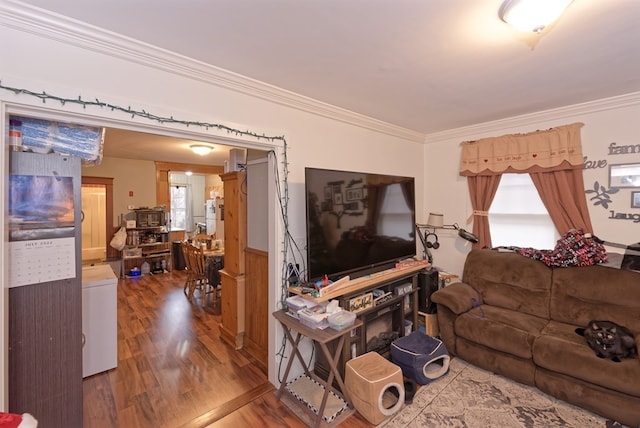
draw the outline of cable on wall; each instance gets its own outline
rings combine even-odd
[[[282,258],[283,262],[281,276],[281,282],[280,303],[281,309],[286,309],[286,299],[288,295],[289,279],[291,274],[291,270],[290,266],[298,266],[301,262],[303,266],[303,271],[306,271],[305,261],[300,248],[290,232],[289,226],[288,209],[289,199],[287,145],[286,139],[283,139],[283,158],[282,165],[283,177],[282,181],[280,180],[277,154],[273,149],[268,154],[274,157],[274,171],[276,191],[280,209],[280,213],[283,226],[283,241]],[[282,341],[276,355],[279,358],[277,376],[279,382],[282,382],[281,374],[283,361],[288,358],[285,353],[287,341],[286,336],[283,336]],[[314,348],[312,345],[312,352],[309,358],[308,367],[313,359],[314,353]],[[289,262],[289,253],[291,250],[291,262]],[[298,271],[297,276],[301,275]]]

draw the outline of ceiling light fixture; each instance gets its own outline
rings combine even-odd
[[[500,19],[521,31],[539,33],[547,26],[556,20],[563,12],[572,0],[505,0],[500,7],[498,14]]]
[[[191,145],[190,148],[193,152],[201,156],[204,156],[210,153],[213,149],[213,147],[205,145]]]

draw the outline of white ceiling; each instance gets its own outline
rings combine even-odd
[[[232,147],[216,144],[201,142],[126,130],[111,128],[106,128],[104,141],[103,156],[127,159],[147,160],[190,164],[213,165],[223,165],[225,160],[229,159],[229,151]],[[203,144],[215,148],[210,154],[202,156],[193,153],[190,148],[191,145],[200,145]]]
[[[559,20],[540,34],[522,35],[509,27],[496,16],[502,0],[154,0],[26,0],[31,4],[326,103],[426,134],[638,91],[640,86],[640,0],[574,0]]]

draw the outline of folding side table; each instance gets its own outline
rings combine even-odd
[[[335,394],[344,399],[351,411],[344,415],[350,415],[353,411],[353,407],[345,392],[345,386],[337,364],[342,352],[345,339],[354,329],[362,325],[362,320],[356,319],[353,325],[339,331],[333,329],[329,327],[325,329],[314,329],[304,325],[298,320],[289,315],[283,309],[273,313],[273,315],[283,327],[286,336],[292,347],[288,363],[285,370],[284,375],[276,396],[279,400],[286,391],[287,379],[295,357],[297,357],[304,369],[306,375],[324,386],[324,392],[321,404],[315,417],[314,427],[320,427],[329,393],[333,389]],[[326,382],[311,373],[298,348],[302,337],[307,337],[318,343],[330,367],[328,378]],[[327,345],[336,340],[338,341],[333,356]],[[335,378],[340,388],[340,393],[331,386]],[[293,332],[297,333],[294,339]],[[309,410],[305,405],[304,410]]]

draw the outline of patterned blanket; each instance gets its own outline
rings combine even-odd
[[[532,248],[521,248],[514,250],[520,255],[544,262],[547,266],[553,267],[590,266],[608,261],[607,253],[603,244],[596,239],[590,234],[585,234],[583,230],[579,229],[572,229],[560,238],[557,242],[554,250],[540,250]]]

